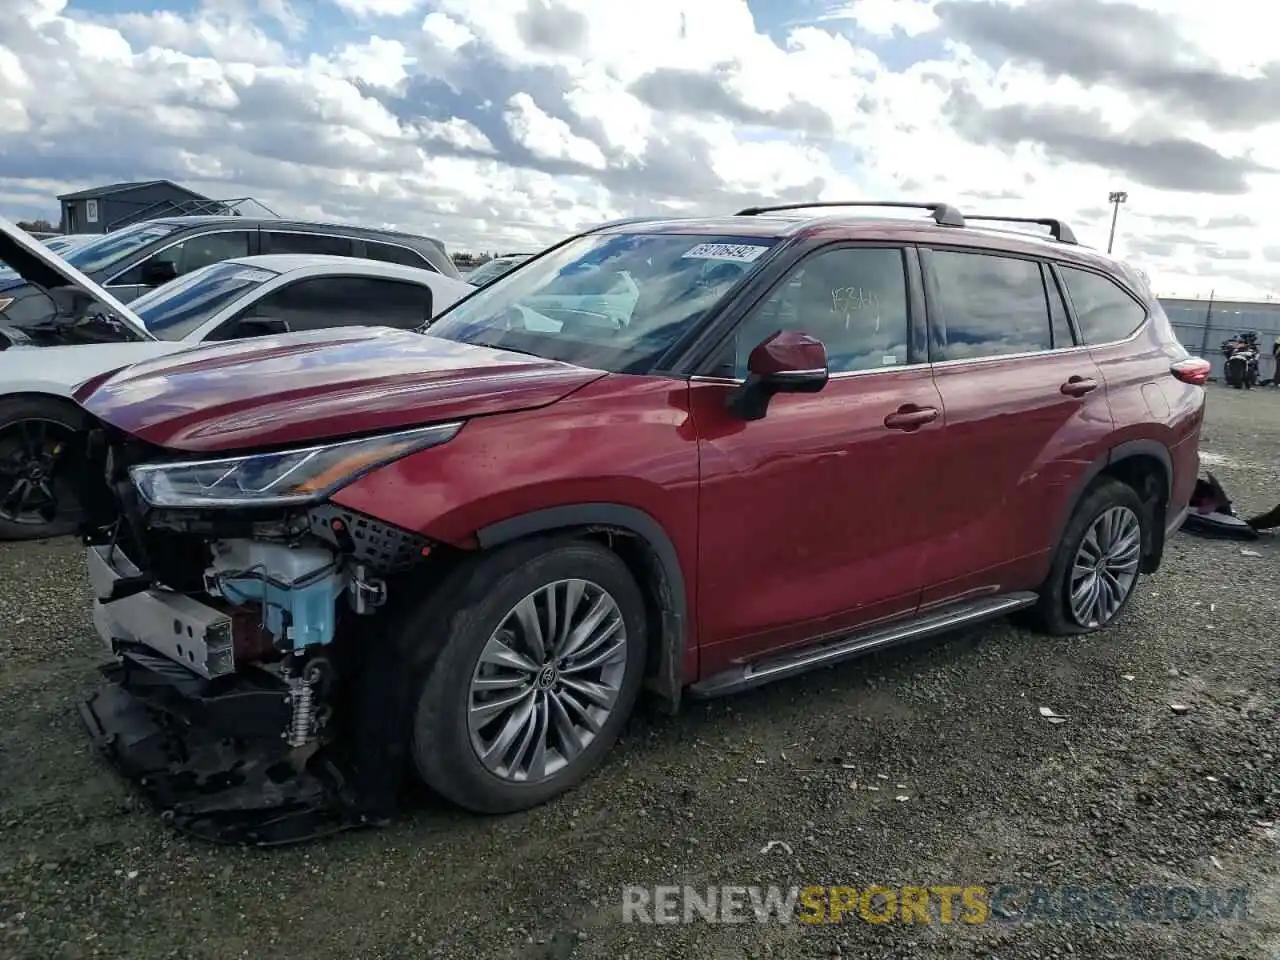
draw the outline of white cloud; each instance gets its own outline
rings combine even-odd
[[[935,0],[852,0],[846,3],[835,4],[821,17],[821,21],[849,20],[869,34],[879,37],[890,37],[897,31],[912,37],[934,30],[939,24],[933,9]]]
[[[320,57],[312,57],[311,67],[321,73],[331,66],[335,68],[336,74],[348,80],[365,82],[382,89],[391,90],[403,84],[409,78],[409,68],[416,62],[400,41],[373,35],[367,42],[348,44],[335,53],[332,62]]]
[[[406,16],[422,6],[422,0],[334,0],[336,5],[354,16],[363,18],[376,17],[398,18]]]
[[[568,123],[550,115],[540,108],[529,94],[522,92],[514,95],[508,100],[508,109],[504,114],[507,126],[515,141],[539,159],[555,161],[568,161],[603,170],[607,162],[601,148],[589,140],[574,134]]]
[[[1274,52],[1264,30],[1240,30],[1254,8],[1247,0],[1133,0],[1133,16],[1159,15],[1147,28],[1160,42],[1129,43],[1119,27],[1078,14],[1056,32],[1001,30],[1011,17],[1089,0],[832,0],[808,23],[783,27],[743,0],[485,0],[204,0],[194,13],[143,5],[113,16],[93,15],[59,0],[12,0],[0,44],[0,124],[12,134],[0,163],[0,203],[10,215],[51,214],[56,192],[120,178],[172,177],[215,197],[255,196],[283,213],[390,224],[436,234],[454,247],[534,246],[598,220],[642,211],[728,211],[765,198],[942,198],[988,212],[1063,216],[1093,246],[1106,246],[1109,190],[1128,189],[1116,244],[1167,290],[1270,291],[1280,279],[1280,265],[1264,258],[1270,211],[1280,207],[1280,184],[1265,168],[1280,169],[1280,98],[1261,95]],[[1207,107],[1213,83],[1222,88],[1235,116]],[[1051,53],[1008,49],[1050,35]],[[1184,86],[1189,68],[1203,71],[1204,89]]]

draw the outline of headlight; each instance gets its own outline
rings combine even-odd
[[[300,449],[250,455],[226,459],[148,464],[131,467],[129,473],[138,493],[151,506],[166,508],[226,508],[302,504],[320,500],[372,469],[416,451],[449,441],[463,425],[460,421],[383,435]]]
[[[14,302],[14,298],[11,297],[9,298],[0,297],[0,312],[2,312],[10,306]]]

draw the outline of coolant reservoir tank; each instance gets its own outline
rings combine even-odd
[[[331,643],[334,637],[338,600],[347,589],[349,578],[336,553],[322,546],[293,546],[246,539],[217,540],[210,544],[213,560],[205,573],[206,590],[234,605],[256,604],[262,608],[264,625],[282,647],[295,649]]]

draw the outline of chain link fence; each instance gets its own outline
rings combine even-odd
[[[1160,301],[1179,339],[1188,351],[1213,363],[1212,376],[1221,380],[1224,360],[1221,348],[1222,342],[1240,333],[1256,331],[1261,354],[1259,372],[1261,380],[1274,379],[1277,374],[1276,362],[1272,355],[1272,347],[1280,333],[1280,302],[1252,301],[1227,301],[1169,298],[1160,297]]]

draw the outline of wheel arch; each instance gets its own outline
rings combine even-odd
[[[74,397],[72,387],[51,381],[47,383],[21,384],[15,389],[7,390],[0,395],[0,403],[21,400],[39,400],[58,401],[78,410],[80,409]]]
[[[477,543],[483,551],[546,533],[577,533],[585,537],[601,538],[628,566],[645,595],[648,615],[660,628],[650,632],[646,687],[658,697],[667,711],[673,713],[678,709],[684,684],[684,657],[688,640],[688,597],[686,580],[675,545],[661,524],[648,512],[622,503],[592,502],[544,508],[489,524],[474,532]]]
[[[1144,546],[1142,572],[1153,573],[1160,567],[1165,541],[1165,520],[1173,482],[1173,461],[1167,446],[1154,439],[1137,439],[1120,443],[1092,462],[1082,474],[1059,522],[1054,543],[1058,543],[1079,505],[1101,476],[1117,479],[1133,488],[1151,509],[1149,528],[1150,539]]]

